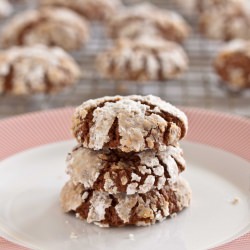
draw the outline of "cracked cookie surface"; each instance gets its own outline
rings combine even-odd
[[[64,7],[69,8],[74,11],[81,15],[90,20],[104,20],[106,19],[110,16],[114,14],[121,5],[121,4],[120,0],[41,0],[41,5],[44,6],[49,6]]]
[[[214,65],[215,69],[218,74],[225,82],[227,84],[236,90],[239,89],[250,88],[250,67],[249,69],[250,61],[250,41],[244,40],[234,40],[223,47],[217,56]]]
[[[17,45],[19,46],[26,45],[43,44],[49,46],[57,46],[67,50],[73,50],[80,49],[85,44],[88,39],[88,28],[86,22],[77,14],[71,10],[60,8],[45,8],[38,10],[28,10],[17,15],[6,24],[3,29],[1,35],[1,45],[5,48]]]
[[[104,150],[96,151],[77,146],[72,151],[68,156],[67,161],[67,172],[69,175],[72,182],[76,185],[81,182],[85,190],[90,189],[105,191],[111,194],[121,193],[122,192],[128,195],[139,193],[145,193],[153,189],[161,189],[166,185],[170,183],[175,183],[178,179],[178,174],[184,170],[186,166],[181,148],[170,146],[164,151],[159,152],[152,150],[148,150],[137,153],[125,153],[115,150]]]
[[[102,227],[131,225],[144,226],[150,225],[163,220],[172,215],[174,215],[190,205],[191,195],[191,191],[189,186],[184,179],[180,178],[177,182],[160,190],[152,190],[145,194],[141,194],[127,195],[122,193],[114,195],[109,194],[106,192],[91,190],[85,190],[82,184],[75,185],[71,182],[66,183],[61,193],[61,203],[62,207],[65,212],[74,212],[76,216],[87,221],[89,223],[93,223]]]
[[[245,39],[250,39],[250,31],[249,27],[250,23],[250,5],[249,1],[231,0],[226,0],[222,1],[213,1],[217,3],[203,11],[200,17],[200,30],[205,36],[209,38],[228,41],[234,39],[238,38]]]
[[[188,123],[186,115],[179,109],[157,97],[151,95],[145,96],[134,95],[123,97],[121,96],[107,97],[86,101],[76,109],[72,119],[73,123],[72,130],[75,137],[84,147],[96,150],[105,148],[118,149],[124,152],[137,152],[149,149],[153,149],[163,151],[167,145],[177,145],[178,141],[186,135],[188,128]]]
[[[151,4],[147,3],[142,3],[144,4],[139,4],[129,7],[123,9],[112,16],[110,18],[108,21],[108,31],[111,37],[116,38],[121,38],[136,39],[142,36],[148,35],[150,37],[155,37],[160,38],[171,41],[180,42],[184,41],[188,36],[190,32],[190,28],[186,21],[177,13],[172,11],[166,10],[161,9]]]
[[[61,49],[59,48],[51,48],[41,45],[35,45],[37,46],[25,47],[14,47],[0,52],[0,93],[8,93],[16,95],[26,95],[36,93],[47,93],[56,92],[75,83],[79,77],[80,71],[74,59]]]
[[[141,37],[140,39],[131,41],[126,39],[121,39],[117,41],[114,47],[99,55],[97,59],[97,67],[101,75],[108,78],[122,80],[145,81],[155,80],[164,81],[169,79],[173,79],[181,75],[188,67],[188,58],[182,47],[176,43],[158,39],[153,39],[149,37]]]

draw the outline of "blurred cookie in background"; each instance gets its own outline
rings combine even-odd
[[[117,12],[117,10],[121,5],[121,4],[120,0],[40,0],[41,5],[44,6],[52,6],[67,7],[81,15],[90,20],[105,20],[106,18],[111,16]]]
[[[161,81],[175,78],[182,74],[188,67],[188,58],[181,46],[173,42],[147,37],[143,37],[137,40],[121,39],[117,41],[114,47],[99,55],[97,59],[97,67],[100,73],[105,77],[113,79],[133,80],[138,81],[159,80]]]
[[[60,48],[51,48],[41,45],[35,45],[37,46],[23,47],[13,47],[7,50],[0,51],[0,93],[18,95],[27,95],[35,93],[49,93],[56,92],[75,83],[80,75],[80,71],[74,59]]]
[[[207,1],[208,2],[215,2],[212,8],[206,7],[200,17],[199,25],[201,33],[207,37],[213,39],[224,40],[228,41],[237,38],[247,39],[250,38],[250,2],[247,0],[223,0],[217,1],[213,0]]]
[[[192,15],[196,13],[197,13],[197,4],[198,0],[184,0],[186,1],[180,0],[175,0],[175,2],[177,6],[181,12],[188,15]]]
[[[14,17],[3,27],[0,40],[3,48],[7,48],[16,45],[22,46],[23,45],[43,44],[49,46],[56,46],[61,47],[66,50],[74,50],[79,49],[87,42],[89,34],[87,24],[79,15],[72,11],[64,8],[45,8],[38,10],[29,10],[19,14]]]
[[[228,87],[232,90],[239,90],[247,88],[250,88],[250,41],[242,40],[234,40],[229,43],[223,47],[217,56],[214,64],[215,70],[220,77]]]
[[[180,0],[176,0],[177,5],[184,11],[190,14],[199,13],[201,13],[210,9],[215,8],[223,8],[223,6],[230,5],[234,5],[236,6],[243,3],[249,0],[184,0],[186,1]]]
[[[161,9],[151,4],[147,3],[143,3],[124,8],[119,11],[109,18],[108,23],[108,27],[109,33],[112,38],[123,38],[136,39],[140,37],[145,35],[152,36],[157,36],[167,40],[179,42],[183,42],[188,36],[190,32],[190,28],[186,21],[177,13],[165,9]]]
[[[0,18],[4,18],[9,16],[13,11],[13,7],[12,6],[8,1],[9,0],[0,0]]]
[[[241,4],[245,4],[243,3],[249,0],[195,0],[196,4],[196,7],[197,11],[201,12],[208,11],[210,9],[219,8],[223,8],[224,5],[226,8],[235,6],[236,7],[240,5]]]

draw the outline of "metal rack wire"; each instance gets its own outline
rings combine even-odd
[[[106,95],[113,95],[117,94],[121,95],[138,94],[146,95],[151,94],[157,95],[175,105],[186,106],[192,106],[234,113],[250,117],[250,91],[247,90],[241,93],[230,93],[220,82],[218,78],[213,71],[212,64],[217,51],[221,45],[220,42],[208,40],[201,37],[196,30],[196,16],[191,18],[187,16],[188,20],[194,28],[192,35],[183,45],[189,56],[190,60],[190,69],[178,79],[165,82],[149,82],[145,84],[133,82],[121,81],[114,81],[103,79],[96,73],[95,64],[96,55],[100,52],[111,46],[112,42],[106,35],[104,26],[98,23],[91,24],[91,39],[85,48],[72,54],[82,68],[82,76],[80,81],[76,86],[67,89],[55,95],[46,95],[23,96],[19,97],[11,96],[0,96],[0,118],[28,112],[53,108],[68,106],[75,106],[88,99],[100,97]],[[171,9],[175,9],[182,12],[176,5],[173,0],[151,0],[159,6]],[[16,7],[17,11],[27,8],[28,3],[24,4],[19,3]],[[32,6],[34,8],[34,1],[30,1]]]

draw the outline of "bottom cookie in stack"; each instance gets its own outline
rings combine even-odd
[[[137,193],[132,195],[127,195],[126,193],[110,194],[108,192],[98,191],[92,189],[86,190],[83,185],[79,183],[75,185],[72,181],[68,181],[62,190],[61,195],[61,202],[64,212],[74,212],[76,216],[87,221],[87,222],[96,224],[102,227],[131,225],[144,226],[150,225],[163,220],[170,216],[172,216],[189,206],[191,198],[191,191],[187,182],[179,176],[177,182],[167,185],[160,190],[154,189],[144,194]]]

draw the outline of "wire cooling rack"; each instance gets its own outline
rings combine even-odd
[[[228,112],[250,117],[250,89],[240,93],[232,93],[225,88],[225,85],[221,84],[213,69],[212,65],[215,55],[222,44],[217,41],[213,41],[202,38],[197,31],[197,17],[193,16],[186,16],[193,29],[193,34],[183,45],[190,58],[190,67],[188,71],[178,79],[164,82],[153,82],[142,83],[123,81],[113,81],[101,78],[96,71],[95,64],[96,55],[112,45],[112,41],[106,36],[105,29],[100,23],[95,23],[91,24],[91,39],[85,48],[72,54],[80,65],[82,70],[82,76],[78,84],[71,88],[66,89],[60,93],[52,95],[43,95],[23,96],[19,97],[13,96],[0,96],[0,118],[8,117],[14,115],[35,111],[60,107],[79,105],[82,102],[91,98],[95,98],[107,95],[122,95],[139,94],[143,95],[152,94],[157,95],[175,105],[197,107]],[[174,0],[152,0],[152,2],[159,6],[178,11],[183,13],[183,10],[179,9]],[[28,1],[22,1],[15,5],[16,13],[26,8],[34,8],[36,2],[30,0],[30,4]],[[127,0],[127,2],[141,2],[139,1]]]

